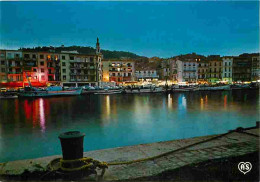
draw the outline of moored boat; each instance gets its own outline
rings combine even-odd
[[[121,94],[122,92],[122,90],[101,90],[103,91],[96,92],[93,94],[100,95],[108,95],[117,94]]]
[[[200,86],[199,89],[201,91],[217,91],[230,90],[230,85],[224,85],[222,86]]]
[[[188,86],[178,85],[173,85],[171,89],[172,92],[187,92],[198,91],[199,89],[200,88]]]
[[[19,97],[41,97],[58,96],[65,96],[65,95],[69,96],[76,95],[80,95],[82,91],[82,88],[76,88],[64,89],[63,87],[57,86],[51,86],[53,87],[49,87],[46,89],[38,89],[34,87],[25,87],[24,91],[23,91],[19,93]]]
[[[130,94],[139,93],[159,93],[163,92],[163,91],[162,87],[148,86],[142,86],[140,87],[129,87],[124,89],[122,93]]]
[[[0,99],[13,99],[18,98],[18,96],[16,92],[4,92],[0,94]]]

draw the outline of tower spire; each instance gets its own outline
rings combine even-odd
[[[99,38],[97,37],[96,50],[96,54],[99,54],[100,52],[100,47]]]

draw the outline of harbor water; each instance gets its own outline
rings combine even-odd
[[[24,99],[4,99],[0,100],[0,162],[2,162],[61,154],[61,147],[59,142],[58,135],[63,132],[77,130],[85,133],[84,150],[86,151],[117,147],[146,143],[179,139],[215,134],[225,133],[229,130],[238,127],[248,127],[255,126],[255,122],[259,120],[259,90],[235,90],[237,91],[194,92],[166,94],[146,94],[86,95],[48,98]]]

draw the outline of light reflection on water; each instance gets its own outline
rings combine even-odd
[[[86,133],[84,144],[85,150],[92,150],[115,147],[160,141],[192,137],[213,134],[222,133],[240,126],[245,127],[253,126],[258,119],[258,91],[238,91],[234,92],[207,92],[164,94],[122,95],[98,95],[71,97],[28,99],[0,100],[0,162],[28,158],[40,157],[50,155],[60,154],[60,145],[57,137],[62,132],[73,130],[79,130]]]

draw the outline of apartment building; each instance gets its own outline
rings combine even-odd
[[[208,70],[209,64],[208,62],[204,60],[202,62],[199,58],[198,65],[198,82],[203,83],[207,81],[208,77]]]
[[[158,75],[156,70],[138,70],[136,71],[135,72],[136,80],[139,81],[157,81],[159,79],[159,75]]]
[[[88,54],[80,54],[76,51],[64,52],[65,51],[57,52],[51,50],[48,52],[42,52],[38,51],[30,52],[26,51],[10,50],[1,50],[0,77],[0,83],[6,83],[0,86],[13,87],[21,87],[28,84],[29,79],[33,86],[57,85],[57,84],[73,86],[90,85],[98,85],[102,80],[102,74],[101,61],[103,57],[100,51],[100,46],[98,38],[97,40],[96,49],[96,53],[87,55]]]
[[[251,79],[252,81],[256,81],[260,79],[259,76],[260,78],[260,68],[259,66],[260,58],[259,56],[256,56],[252,57],[252,64],[251,75]]]
[[[135,66],[134,61],[125,59],[127,60],[109,60],[103,61],[102,65],[103,77],[103,81],[106,82],[113,82],[120,83],[134,81]]]
[[[161,79],[166,80],[177,81],[177,67],[176,60],[172,59],[166,59],[168,60],[163,60],[161,63],[161,76],[159,75],[161,78]]]
[[[85,85],[96,85],[96,83],[98,83],[102,81],[101,60],[101,55],[96,55],[76,54],[70,54],[69,57],[69,64],[67,64],[63,63],[62,68],[62,77],[63,81],[66,80],[66,84],[73,83],[77,83],[78,86]],[[66,55],[64,53],[64,59],[66,59]]]
[[[178,82],[196,82],[198,78],[198,62],[197,64],[198,59],[189,59],[179,60],[178,58],[176,62],[177,66],[177,78]]]
[[[228,56],[222,58],[223,63],[222,66],[222,81],[229,82],[227,83],[232,83],[232,69],[233,61],[233,57],[226,57]]]
[[[209,61],[209,65],[208,80],[209,82],[214,83],[220,82],[222,79],[222,65],[223,65],[221,57],[218,55],[210,55],[212,56],[208,56],[207,59]]]
[[[7,81],[6,65],[6,51],[4,50],[0,50],[0,83],[6,83]]]
[[[251,74],[252,58],[248,57],[242,57],[238,56],[240,57],[233,57],[232,72],[232,80],[235,82],[240,82],[251,81]]]

